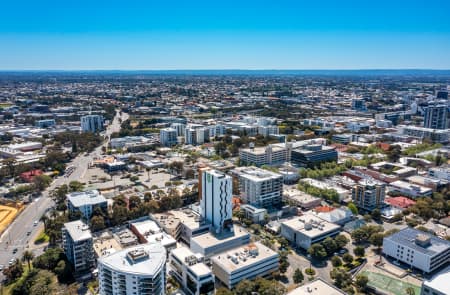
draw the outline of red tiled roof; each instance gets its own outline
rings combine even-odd
[[[416,203],[415,201],[408,198],[402,196],[399,196],[397,197],[388,198],[384,201],[387,203],[393,206],[403,208],[407,208],[415,204]]]
[[[315,207],[314,210],[319,213],[319,212],[321,213],[330,212],[334,210],[335,208],[327,206],[317,206],[319,207]]]

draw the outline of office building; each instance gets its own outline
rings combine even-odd
[[[99,115],[87,115],[81,117],[81,128],[82,132],[91,132],[95,133],[104,130],[104,120],[103,116]]]
[[[291,161],[303,167],[314,167],[319,165],[324,162],[337,161],[338,156],[337,152],[334,147],[329,146],[317,145],[307,145],[297,149],[293,149],[291,153]]]
[[[89,220],[93,213],[95,208],[99,208],[105,212],[107,211],[107,200],[96,190],[90,190],[92,191],[75,192],[67,194],[68,208],[70,213],[80,212],[83,217]]]
[[[428,176],[433,177],[438,179],[450,181],[450,166],[445,166],[443,167],[435,167],[429,168],[428,172]]]
[[[250,148],[240,149],[239,154],[240,161],[244,164],[249,165],[253,165],[257,166],[268,165],[282,164],[287,161],[290,154],[287,148],[285,147],[274,145],[269,145],[265,147],[256,147],[250,146]]]
[[[383,254],[393,258],[406,264],[411,268],[419,269],[425,273],[430,273],[449,263],[450,259],[450,241],[445,240],[432,235],[432,234],[408,227],[383,239]]]
[[[435,105],[429,106],[424,109],[424,127],[426,128],[437,129],[445,129],[450,128],[450,115],[449,108],[447,105],[441,104],[443,105]]]
[[[400,126],[399,128],[400,134],[405,135],[416,138],[421,140],[426,139],[431,141],[435,143],[448,143],[450,139],[450,129],[437,129],[429,128],[414,126]]]
[[[250,234],[243,228],[237,225],[233,225],[228,232],[222,232],[218,234],[216,233],[209,232],[195,236],[191,238],[190,249],[195,253],[199,253],[208,258],[212,256],[249,243],[250,241]]]
[[[404,181],[399,180],[397,181],[391,182],[389,185],[389,189],[390,191],[399,193],[413,198],[430,196],[433,194],[433,190],[430,188],[423,186],[406,182]]]
[[[203,218],[209,222],[210,222],[215,233],[219,233],[225,230],[228,230],[232,228],[232,178],[224,173],[214,170],[207,170],[201,173],[201,189],[202,195],[200,204]]]
[[[65,223],[62,231],[63,249],[68,260],[71,264],[76,274],[86,273],[95,267],[95,259],[93,245],[93,238],[88,226],[80,220]]]
[[[438,273],[428,280],[423,281],[423,282],[420,295],[446,295],[450,294],[450,264],[449,266]]]
[[[266,220],[265,221],[267,214],[267,209],[255,207],[249,204],[242,204],[241,206],[240,204],[240,209],[244,214],[245,218],[250,220],[254,223],[258,223],[257,224],[265,222]]]
[[[263,208],[272,208],[280,205],[282,200],[283,182],[283,176],[277,173],[256,167],[239,167],[232,171],[233,176],[237,178],[239,182],[239,189],[241,198],[244,203]]]
[[[266,276],[277,270],[279,266],[279,254],[269,248],[258,242],[231,250],[226,253],[222,253],[211,258],[213,272],[217,280],[223,283],[227,288],[232,289],[241,281],[245,279],[252,279]]]
[[[98,263],[99,294],[104,295],[120,295],[124,294],[141,295],[165,295],[166,272],[165,268],[166,258],[166,251],[164,247],[158,243],[147,244],[125,249],[99,258]]]
[[[160,141],[163,146],[169,147],[177,144],[177,131],[173,128],[164,128],[160,130]]]
[[[369,179],[361,179],[352,189],[352,199],[356,206],[367,211],[370,211],[376,208],[379,208],[383,206],[385,197],[386,189],[386,185],[383,183],[375,180]]]
[[[168,253],[172,250],[176,248],[176,240],[171,236],[164,232],[155,221],[145,218],[141,218],[141,219],[130,222],[130,229],[136,236],[141,244],[150,243],[156,243],[154,242],[161,243],[165,247]]]
[[[170,260],[169,266],[170,272],[173,276],[180,284],[184,292],[188,295],[210,295],[214,294],[214,287],[215,281],[211,269],[205,265],[203,255],[196,253],[185,247],[180,247],[171,251],[169,260]]]
[[[289,204],[292,205],[300,207],[304,209],[311,209],[313,208],[321,205],[322,199],[317,197],[315,197],[302,191],[300,191],[296,189],[289,189],[283,191],[283,197],[282,195],[283,201],[284,201]]]
[[[336,236],[340,231],[341,227],[340,226],[326,221],[309,212],[299,217],[295,217],[291,219],[281,222],[281,235],[296,246],[307,249],[313,244],[321,241],[328,237]]]

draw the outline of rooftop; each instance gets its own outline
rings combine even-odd
[[[306,295],[310,294],[315,295],[320,295],[324,294],[331,295],[345,295],[346,293],[329,284],[322,280],[323,279],[318,278],[318,279],[297,288],[288,293],[287,295]]]
[[[90,190],[92,191],[74,192],[67,195],[68,200],[72,203],[73,206],[78,207],[89,205],[95,205],[101,203],[106,202],[106,199],[96,190]]]
[[[442,293],[443,294],[450,294],[450,284],[448,283],[450,280],[450,266],[449,266],[438,273],[429,280],[423,282],[423,285],[434,289]]]
[[[223,243],[229,240],[232,240],[237,239],[244,236],[248,236],[249,234],[246,230],[234,224],[233,227],[233,234],[229,233],[224,233],[220,235],[215,235],[210,232],[205,233],[191,238],[191,240],[196,242],[197,244],[202,246],[204,248],[212,247],[212,246]]]
[[[264,260],[269,259],[278,258],[279,254],[269,248],[258,242],[234,249],[213,257],[211,259],[214,263],[219,265],[226,271],[230,273],[239,269],[244,268],[251,265],[256,264]]]
[[[297,231],[301,231],[305,235],[311,238],[321,235],[328,232],[332,232],[340,229],[340,226],[326,221],[318,217],[311,213],[307,213],[301,216],[293,218],[282,222],[282,224],[291,228]]]
[[[429,256],[434,256],[439,254],[445,251],[450,248],[450,242],[439,238],[432,235],[419,230],[412,228],[408,227],[404,229],[385,238],[385,240],[390,240],[397,243],[413,249],[416,251]],[[425,238],[427,243],[421,243]]]
[[[255,167],[241,167],[234,169],[232,172],[241,177],[254,181],[267,181],[273,179],[277,179],[282,177],[280,174],[267,170]]]
[[[179,247],[171,251],[171,255],[176,257],[188,267],[193,273],[199,277],[206,275],[211,274],[211,269],[206,266],[203,262],[204,258],[202,254],[198,253],[193,253],[189,248],[185,247]]]
[[[136,275],[153,276],[158,272],[165,263],[166,259],[166,249],[159,243],[152,244],[145,244],[129,248],[104,256],[99,259],[99,262],[112,269],[119,272],[131,273]]]
[[[69,222],[64,224],[64,227],[74,241],[81,241],[85,240],[93,238],[92,237],[91,232],[88,225],[87,225],[83,222],[80,220],[75,220],[77,221]]]

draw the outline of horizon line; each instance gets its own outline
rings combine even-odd
[[[293,69],[271,68],[248,69],[246,68],[215,68],[207,69],[209,68],[201,69],[184,68],[174,69],[105,69],[100,68],[96,69],[0,69],[0,72],[77,72],[84,71],[82,72],[103,71],[126,71],[130,72],[147,71],[159,72],[166,71],[256,71],[323,71],[450,71],[450,68],[441,69],[439,68],[348,68],[350,69],[342,68],[343,69],[337,68],[309,69],[308,68],[302,69],[303,68]]]

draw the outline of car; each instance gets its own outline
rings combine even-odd
[[[12,252],[14,254],[18,252],[18,249],[16,248],[14,248]]]
[[[0,270],[1,272],[4,268],[4,265],[0,265]]]
[[[34,226],[37,226],[38,225],[38,221],[36,221],[38,220],[34,221]]]
[[[395,260],[394,262],[393,260],[393,264],[397,266],[400,266],[400,263],[399,262]]]
[[[28,231],[27,234],[28,237],[31,233],[31,231]]]

